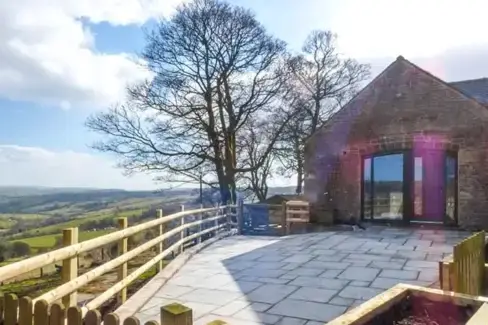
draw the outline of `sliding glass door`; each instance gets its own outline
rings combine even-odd
[[[447,223],[451,224],[456,222],[457,196],[457,156],[440,150],[422,150],[418,152],[409,151],[379,154],[363,157],[362,166],[362,216],[364,220],[398,220],[422,222]]]
[[[365,219],[380,220],[402,220],[403,216],[403,208],[404,202],[403,197],[404,175],[404,153],[394,153],[369,157],[364,159],[363,164],[363,174],[366,177],[363,179],[364,207],[364,212],[363,214]]]

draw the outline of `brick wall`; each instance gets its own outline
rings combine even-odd
[[[309,141],[306,147],[305,178],[305,196],[312,204],[312,219],[324,223],[331,223],[334,214],[342,218],[360,218],[360,203],[361,159],[362,155],[400,149],[409,149],[420,146],[425,148],[448,149],[458,152],[458,223],[465,228],[488,228],[488,108],[468,98],[436,78],[400,57],[362,91],[356,98],[334,116],[328,125],[319,130]]]

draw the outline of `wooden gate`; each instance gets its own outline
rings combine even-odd
[[[453,288],[455,292],[478,296],[481,295],[484,281],[484,260],[485,238],[485,232],[483,231],[469,237],[458,244],[454,248],[453,261],[454,279]]]

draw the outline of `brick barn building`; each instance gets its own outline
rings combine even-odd
[[[330,224],[334,218],[345,219],[353,218],[366,221],[414,223],[433,223],[458,226],[469,229],[488,229],[488,78],[448,83],[434,76],[400,56],[338,112],[308,140],[305,151],[305,196],[312,206],[312,221]]]

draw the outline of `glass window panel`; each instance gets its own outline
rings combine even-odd
[[[363,192],[364,198],[363,196],[364,202],[363,210],[364,218],[366,219],[370,219],[372,214],[372,202],[371,197],[372,193],[371,170],[371,158],[365,158],[363,164],[363,182],[364,194]]]
[[[448,156],[446,158],[446,180],[445,184],[446,196],[446,214],[448,218],[451,222],[455,222],[455,207],[456,201],[455,203],[456,183],[456,158]]]
[[[419,219],[422,215],[423,207],[423,200],[422,202],[423,194],[423,161],[422,157],[415,157],[414,164],[414,184],[413,188],[414,196],[413,194],[414,204],[414,216]]]
[[[373,182],[373,219],[379,220],[383,219],[388,220],[395,220],[402,219],[403,213],[403,163],[404,161],[403,154],[393,154],[391,155],[387,155],[374,157],[373,162],[373,173],[374,177]]]

